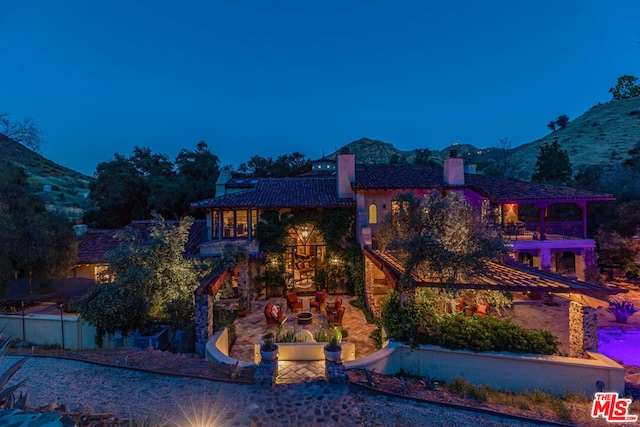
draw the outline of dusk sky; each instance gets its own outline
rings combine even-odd
[[[315,159],[361,137],[383,140],[403,150],[418,148],[441,149],[455,141],[483,147],[495,146],[500,138],[509,137],[515,146],[538,139],[548,133],[546,123],[564,113],[573,119],[595,104],[611,100],[608,90],[622,74],[640,75],[640,0],[512,1],[232,1],[102,1],[0,0],[0,109],[16,119],[31,118],[46,132],[46,143],[40,153],[57,163],[92,176],[98,163],[111,159],[116,152],[129,156],[136,144],[173,158],[183,147],[193,151],[197,142],[204,139],[223,164],[237,166],[255,154],[274,157],[297,150]]]

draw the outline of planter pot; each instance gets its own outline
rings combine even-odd
[[[337,351],[329,351],[325,345],[324,350],[324,352],[326,360],[333,362],[338,362],[340,359],[341,353],[341,349]]]
[[[276,344],[275,349],[276,350],[270,351],[266,351],[261,348],[260,351],[261,356],[263,361],[273,361],[277,359],[278,355],[278,347]]]

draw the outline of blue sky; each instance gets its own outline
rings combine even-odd
[[[499,138],[509,137],[515,146],[545,136],[547,123],[562,113],[574,119],[595,104],[611,99],[608,90],[622,74],[640,75],[640,4],[637,0],[599,1],[346,1],[95,1],[3,0],[0,21],[0,109],[18,119],[30,117],[46,132],[46,144],[40,153],[63,165],[92,176],[99,161],[107,161],[117,152],[129,156],[136,144],[173,157],[183,148],[194,149],[197,142],[204,139],[223,164],[239,165],[253,155],[274,156],[299,150],[314,159],[360,137],[384,140],[403,150],[418,148],[441,149],[455,141],[483,147],[496,146]]]

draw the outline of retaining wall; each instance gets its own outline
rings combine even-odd
[[[345,362],[345,369],[368,368],[382,374],[394,374],[402,370],[408,374],[431,377],[449,382],[456,377],[464,378],[477,385],[489,384],[495,388],[517,392],[537,389],[561,396],[567,391],[582,393],[591,397],[596,391],[596,381],[604,381],[606,391],[614,391],[624,395],[624,368],[611,359],[597,352],[588,352],[589,359],[556,356],[534,355],[522,355],[503,352],[487,352],[477,353],[466,350],[450,350],[435,346],[424,345],[414,348],[390,341],[385,348],[367,357],[349,362]]]

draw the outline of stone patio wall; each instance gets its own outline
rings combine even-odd
[[[570,348],[569,355],[572,357],[585,358],[587,351],[597,351],[598,347],[598,328],[596,310],[592,308],[584,306],[576,301],[571,301],[569,307],[569,332]]]

